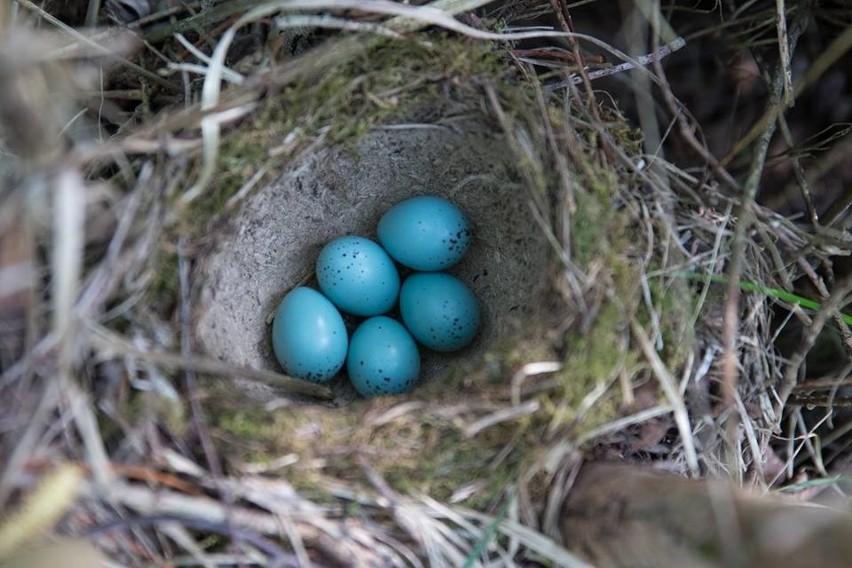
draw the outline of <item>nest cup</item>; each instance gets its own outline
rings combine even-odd
[[[408,124],[403,121],[378,126],[356,139],[324,147],[295,160],[277,180],[255,192],[238,213],[203,268],[202,312],[196,334],[207,352],[227,362],[256,369],[280,370],[272,352],[269,319],[283,296],[298,284],[316,287],[314,268],[320,249],[333,238],[344,235],[374,236],[380,217],[396,203],[417,195],[439,195],[453,201],[471,218],[474,236],[466,256],[449,271],[473,289],[482,310],[482,326],[474,343],[459,353],[441,354],[423,349],[420,383],[437,381],[460,359],[480,356],[496,338],[513,334],[540,311],[544,283],[548,281],[548,246],[532,215],[528,195],[512,168],[514,156],[499,132],[483,118],[470,118],[452,128],[438,124]],[[273,394],[266,386],[245,382],[240,385],[246,393],[263,397]],[[352,397],[340,383],[337,395]]]

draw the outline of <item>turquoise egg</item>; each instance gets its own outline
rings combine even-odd
[[[317,291],[306,287],[297,287],[286,295],[277,308],[272,328],[272,340],[274,353],[279,363],[286,373],[294,377],[317,383],[327,383],[337,374],[345,362],[348,345],[347,333],[342,316],[335,306],[324,296]]]
[[[470,243],[471,233],[469,220],[458,207],[446,199],[434,196],[421,196],[406,200],[394,206],[383,215],[379,222],[377,230],[379,241],[391,256],[401,264],[419,271],[433,271],[444,270],[459,261],[465,253]]]
[[[407,330],[397,321],[383,315],[365,320],[355,331],[352,336],[347,361],[347,370],[351,383],[360,394],[366,397],[409,392],[414,386],[420,372],[420,356],[416,343]]]
[[[403,283],[400,294],[400,310],[403,322],[414,338],[427,348],[437,351],[446,352],[461,349],[470,343],[478,331],[480,320],[480,310],[473,292],[458,279],[448,274],[439,272],[414,273]]]
[[[345,312],[359,316],[372,316],[386,313],[392,309],[397,301],[400,285],[399,274],[392,260],[381,246],[367,238],[352,236],[344,236],[329,242],[321,251],[316,264],[316,273],[319,286],[323,293],[339,308]]]

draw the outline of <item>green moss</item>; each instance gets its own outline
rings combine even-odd
[[[575,221],[571,226],[571,246],[572,258],[579,268],[587,268],[593,259],[598,257],[609,249],[609,243],[605,237],[609,218],[608,210],[612,208],[612,202],[607,203],[593,194],[579,193],[576,197],[577,213],[574,217]]]
[[[180,289],[178,256],[173,246],[161,246],[159,250],[155,249],[151,253],[149,260],[149,274],[153,280],[145,291],[145,303],[153,311],[160,314],[168,314],[173,312],[178,302]]]
[[[621,307],[611,302],[601,305],[598,315],[588,331],[574,331],[566,335],[566,354],[563,371],[558,374],[563,388],[554,402],[554,425],[569,427],[578,433],[593,429],[618,417],[620,409],[620,400],[611,385],[621,368],[635,364],[635,354],[627,350],[625,335],[628,331]],[[601,388],[606,389],[592,406],[584,409],[579,403],[590,393]]]
[[[499,502],[505,490],[537,453],[542,444],[540,431],[544,424],[509,422],[498,424],[471,436],[465,432],[464,425],[472,420],[448,417],[430,410],[429,405],[399,414],[389,421],[376,420],[393,407],[404,402],[403,397],[389,397],[353,403],[343,408],[329,408],[309,405],[291,407],[269,412],[260,405],[243,400],[235,404],[233,396],[224,395],[228,388],[222,387],[214,390],[207,406],[216,437],[232,462],[264,463],[275,457],[290,454],[298,455],[298,461],[281,473],[300,490],[317,490],[318,476],[370,485],[359,460],[363,458],[400,494],[423,493],[445,501],[462,486],[476,484],[476,490],[464,504],[484,511]],[[508,455],[505,451],[507,444],[515,448]]]
[[[261,108],[237,127],[223,134],[217,172],[214,180],[187,210],[185,226],[191,235],[204,236],[222,215],[229,215],[224,205],[262,167],[266,168],[265,178],[258,181],[261,186],[281,173],[290,157],[321,137],[328,142],[345,143],[357,140],[377,124],[404,117],[407,122],[417,121],[419,107],[429,107],[429,116],[420,116],[425,121],[451,113],[449,109],[470,95],[452,88],[454,78],[462,76],[469,80],[478,75],[495,76],[503,66],[498,56],[486,44],[464,42],[437,35],[428,42],[396,41],[380,38],[366,40],[370,45],[363,55],[330,68],[316,80],[297,82],[263,101]],[[466,82],[459,90],[471,90]]]
[[[412,460],[398,459],[396,445],[391,443],[385,448],[393,457],[382,464],[385,477],[393,487],[404,493],[424,493],[445,502],[461,487],[477,484],[477,489],[465,504],[476,508],[487,509],[495,504],[518,471],[519,459],[524,452],[515,452],[497,467],[491,467],[511,437],[509,433],[500,428],[470,438],[458,430],[439,426],[426,428],[423,433],[424,446],[419,456]],[[387,439],[393,439],[392,433]]]
[[[692,319],[695,308],[695,295],[690,287],[690,283],[680,278],[674,278],[666,280],[659,278],[653,278],[648,280],[651,293],[651,300],[655,308],[664,346],[662,355],[670,368],[676,369],[685,364],[689,353],[693,351],[695,344],[695,332]],[[646,307],[641,314],[649,316]],[[655,269],[652,265],[649,269],[652,273]]]

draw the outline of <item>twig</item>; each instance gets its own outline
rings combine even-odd
[[[791,48],[788,38],[788,32],[786,18],[786,11],[785,0],[776,0],[776,29],[778,41],[780,72],[783,78],[783,93],[782,102],[785,107],[789,108],[794,105],[792,78],[792,74],[790,63],[792,56]]]
[[[234,496],[221,482],[223,475],[222,467],[202,410],[197,390],[197,377],[195,369],[187,368],[185,372],[185,383],[194,429],[199,438],[203,451],[215,485],[223,495],[223,501],[226,508],[226,526],[236,544],[241,544],[244,539],[234,530],[231,512],[234,502]],[[186,237],[182,235],[179,239],[177,246],[179,277],[180,297],[179,313],[181,332],[181,354],[185,357],[190,356],[192,351],[191,339],[192,335],[190,285],[190,263],[186,256]]]
[[[721,377],[724,408],[732,410],[726,422],[726,437],[732,459],[735,454],[733,442],[737,437],[739,414],[735,407],[736,393],[739,377],[739,359],[737,351],[737,339],[740,328],[740,281],[744,263],[747,235],[753,221],[754,215],[753,205],[764,169],[768,149],[778,121],[773,120],[768,124],[759,137],[753,153],[753,157],[738,208],[737,221],[731,243],[731,251],[727,269],[727,284],[725,310],[722,338],[723,355]],[[783,68],[780,64],[772,77],[768,107],[775,108],[777,113],[782,112]],[[793,29],[793,35],[790,39],[790,49],[794,49],[798,38],[806,27],[809,10],[803,10],[801,18]]]
[[[808,216],[813,226],[816,227],[820,224],[819,217],[815,209],[808,179],[801,161],[800,157],[793,152],[790,157],[790,161],[792,165],[799,190],[803,198]],[[779,127],[786,143],[789,148],[794,148],[795,142],[785,116],[782,113],[778,118]]]
[[[275,19],[276,26],[281,29],[292,28],[318,28],[337,29],[354,32],[370,33],[395,39],[404,39],[401,34],[383,25],[369,22],[361,22],[339,18],[327,15],[289,15],[279,17]]]
[[[221,478],[223,472],[213,443],[208,431],[197,393],[197,377],[195,369],[187,368],[184,371],[186,389],[190,407],[193,423],[214,480]],[[186,256],[186,236],[180,236],[177,246],[180,294],[180,303],[179,310],[181,334],[180,346],[182,356],[187,357],[191,356],[192,347],[191,342],[192,333],[191,318],[191,305],[189,279],[189,262]]]
[[[172,515],[190,519],[199,519],[220,524],[225,523],[226,513],[225,507],[215,499],[204,496],[191,496],[168,490],[156,490],[138,485],[115,484],[112,493],[116,502],[131,508],[144,515]],[[240,509],[235,512],[239,526],[265,534],[277,534],[280,527],[278,522],[273,515],[246,509]]]
[[[551,47],[540,47],[542,48],[520,49],[516,48],[511,50],[512,55],[530,63],[535,63],[541,60],[555,60],[570,64],[577,63],[575,55],[561,48]],[[603,64],[603,59],[601,58],[596,63]]]
[[[60,372],[58,379],[61,393],[68,401],[68,405],[76,427],[77,432],[82,441],[89,464],[95,481],[100,489],[106,490],[110,483],[113,473],[107,451],[89,394],[82,391],[78,385],[67,374]]]
[[[669,43],[662,46],[652,53],[642,56],[638,56],[622,63],[608,68],[588,72],[588,78],[592,80],[649,65],[656,61],[660,61],[672,53],[686,46],[686,39],[679,37]],[[579,84],[583,82],[583,77],[578,75],[567,80],[549,84],[545,87],[549,90],[555,90],[566,87],[572,84]]]
[[[540,409],[540,404],[538,400],[532,400],[520,405],[508,407],[493,413],[465,427],[464,430],[465,435],[470,437],[474,436],[485,429],[503,422],[516,420],[533,414]]]
[[[79,388],[74,377],[74,370],[79,362],[78,339],[79,315],[75,309],[83,266],[83,257],[85,238],[86,197],[87,189],[79,172],[66,168],[54,176],[54,224],[52,269],[53,275],[53,332],[58,342],[58,354],[55,373],[61,395],[66,398],[78,433],[82,441],[95,478],[101,486],[106,486],[110,476],[107,454],[88,395]]]
[[[795,87],[793,95],[794,100],[800,96],[802,92],[827,71],[829,67],[842,58],[852,47],[852,27],[848,27],[812,62],[804,76]],[[747,147],[758,138],[768,124],[774,122],[783,108],[777,105],[770,105],[748,133],[739,140],[734,146],[720,161],[723,166],[728,164]],[[803,15],[799,23],[788,33],[791,49],[795,48],[796,41],[803,31],[806,23],[801,21],[806,19],[810,9],[810,1],[800,7]]]
[[[673,412],[673,406],[659,405],[613,421],[583,433],[576,441],[577,446],[581,446],[597,438],[623,431],[627,428]]]
[[[521,386],[524,380],[529,377],[543,374],[559,372],[563,366],[561,362],[555,361],[541,361],[539,362],[533,362],[525,364],[514,373],[511,383],[511,401],[514,406],[519,406],[521,403]]]
[[[75,40],[93,49],[102,57],[107,57],[116,61],[121,65],[129,69],[143,77],[173,92],[178,92],[180,88],[156,74],[130,61],[123,57],[117,57],[116,52],[92,40],[66,24],[29,0],[14,0],[19,4],[32,11],[55,27]]]
[[[185,355],[156,351],[148,351],[137,348],[128,341],[95,322],[87,321],[87,325],[91,333],[91,342],[101,360],[129,357],[176,369],[191,369],[197,372],[229,377],[240,377],[261,382],[294,394],[302,394],[330,401],[333,397],[331,389],[325,386],[291,378],[271,371],[251,369],[228,364],[217,359],[196,355]]]
[[[96,525],[86,530],[86,537],[91,539],[107,534],[117,529],[122,529],[134,527],[155,527],[162,524],[175,524],[195,530],[218,534],[243,541],[270,556],[270,562],[264,565],[271,566],[301,566],[296,557],[286,553],[275,543],[255,532],[244,528],[235,528],[213,520],[187,517],[176,514],[156,514],[144,516],[120,518]]]
[[[798,191],[802,193],[810,208],[813,208],[811,196],[806,192],[806,188],[813,186],[829,172],[848,159],[852,152],[852,128],[848,127],[842,128],[839,140],[832,139],[835,143],[822,155],[819,160],[811,164],[805,174],[804,182],[798,179],[791,180],[779,194],[783,196],[788,196]],[[821,221],[825,227],[829,227],[842,218],[844,211],[852,205],[852,192],[847,192],[838,196],[836,200],[823,212]],[[813,222],[815,213],[808,212]],[[772,202],[768,200],[767,205],[772,206]]]
[[[574,34],[573,24],[568,7],[564,0],[550,0],[552,9],[560,23],[561,28],[569,34],[565,37],[571,46],[575,59],[579,62],[583,63],[583,56],[580,51],[578,41]],[[581,64],[578,71],[579,84],[582,84],[586,97],[586,108],[596,124],[603,124],[597,100],[585,65]],[[613,159],[611,147],[601,139],[599,145],[607,161],[612,165]]]
[[[687,119],[688,113],[675,97],[659,59],[652,61],[663,97],[667,107],[677,123],[680,135],[698,154],[708,164],[713,168],[714,173],[732,189],[739,190],[739,184],[725,168],[723,164],[718,160],[696,136],[694,127]]]
[[[852,290],[852,273],[841,280],[837,281],[832,294],[823,302],[822,306],[813,317],[812,322],[801,341],[799,349],[790,357],[785,369],[784,376],[778,387],[778,400],[776,408],[776,416],[781,417],[785,405],[796,385],[799,370],[805,358],[815,343],[817,338],[830,317],[838,312],[841,306],[848,301],[848,297]]]
[[[636,73],[634,79],[635,85],[633,91],[640,127],[643,134],[643,146],[645,154],[655,158],[649,163],[650,176],[655,178],[660,189],[657,193],[659,200],[658,206],[662,207],[665,217],[673,217],[674,207],[670,179],[665,167],[665,150],[652,89],[650,73]],[[638,19],[625,14],[625,22],[632,22],[626,31],[627,40],[631,51],[637,52],[648,44],[647,31],[648,25]],[[660,13],[653,9],[649,23],[654,30],[660,29]],[[662,49],[659,45],[659,35],[655,32],[651,39],[655,54]],[[652,62],[659,76],[664,76],[659,58]],[[667,223],[665,241],[673,240],[670,228]],[[649,236],[649,247],[653,247],[653,230]],[[656,323],[656,312],[652,308],[649,312]],[[643,288],[647,291],[647,281],[643,278]],[[650,292],[645,295],[650,308]],[[645,2],[636,2],[637,5],[647,7]]]
[[[83,255],[85,236],[84,232],[86,200],[86,187],[79,172],[66,168],[53,177],[52,181],[54,218],[53,223],[54,229],[52,255],[52,272],[53,330],[60,342],[60,366],[74,364],[74,326],[76,322],[74,307],[78,294],[83,266]]]
[[[136,186],[129,196],[116,228],[111,239],[105,255],[89,279],[76,304],[75,308],[81,317],[95,318],[101,315],[108,298],[111,298],[126,272],[125,267],[119,266],[119,258],[142,203],[142,197],[150,183],[153,169],[150,163],[144,163],[138,174]],[[156,211],[147,211],[148,219],[155,219],[159,217]]]
[[[852,314],[848,314],[841,312],[837,312],[833,316],[843,339],[844,346],[852,362],[852,330],[849,329],[852,325]],[[804,258],[800,257],[797,262],[803,270],[819,293],[821,299],[829,297],[830,293],[822,278],[818,276],[811,265]],[[820,305],[816,302],[812,302],[811,309],[818,309]]]
[[[50,422],[56,410],[60,387],[58,383],[53,382],[45,386],[37,407],[27,415],[28,422],[23,432],[15,432],[16,442],[14,448],[8,455],[4,456],[3,471],[0,477],[0,510],[7,510],[6,504],[15,489],[15,478],[19,476],[37,445],[38,440],[42,437]]]

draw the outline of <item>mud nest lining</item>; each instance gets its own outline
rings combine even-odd
[[[448,126],[437,124],[404,124],[378,128],[353,143],[325,148],[291,165],[277,180],[255,192],[218,241],[218,250],[203,266],[202,314],[196,331],[206,351],[226,362],[258,369],[279,369],[272,354],[268,318],[286,292],[296,286],[313,283],[314,262],[322,246],[339,235],[375,236],[375,227],[382,214],[394,204],[418,194],[442,195],[459,205],[472,220],[474,238],[466,257],[450,271],[472,288],[482,306],[483,322],[475,343],[459,354],[424,353],[421,377],[424,382],[439,376],[456,358],[484,352],[495,337],[510,333],[541,310],[543,283],[548,279],[551,255],[547,243],[530,210],[529,199],[512,166],[511,153],[499,134],[480,120],[470,119]],[[259,387],[253,382],[242,382],[249,392]]]

